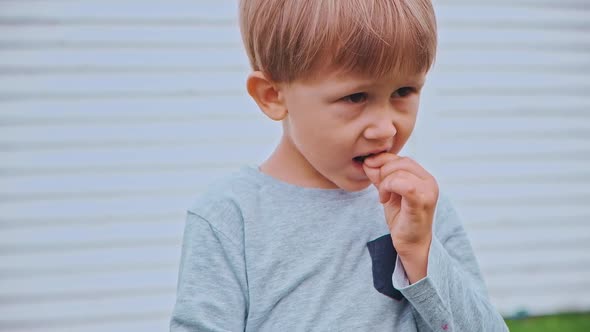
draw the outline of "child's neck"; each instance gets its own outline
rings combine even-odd
[[[278,180],[291,184],[303,187],[313,188],[334,189],[338,188],[334,184],[318,172],[313,167],[298,150],[294,145],[290,138],[285,135],[283,135],[279,144],[267,160],[260,165],[260,171]]]

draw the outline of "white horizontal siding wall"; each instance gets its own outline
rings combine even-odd
[[[435,2],[440,24],[440,50],[435,69],[432,73],[416,131],[417,155],[451,195],[467,227],[495,304],[507,316],[523,310],[533,314],[547,314],[564,311],[590,311],[590,120],[590,3],[583,1],[440,1]]]
[[[208,183],[244,163],[256,163],[270,152],[280,133],[280,126],[264,119],[244,90],[248,69],[236,21],[236,4],[232,1],[22,1],[0,1],[0,331],[166,331],[174,303],[181,241],[186,208]]]
[[[197,1],[1,0],[0,13],[0,331],[166,331],[174,299],[182,230],[187,206],[209,182],[245,163],[258,163],[268,155],[280,136],[280,126],[264,118],[243,90],[248,68],[237,26],[235,1]],[[590,11],[584,1],[446,1],[437,2],[440,31],[440,53],[425,95],[416,132],[407,150],[432,172],[456,202],[468,228],[495,304],[507,315],[523,309],[536,313],[590,309],[590,290],[589,158],[589,107]]]

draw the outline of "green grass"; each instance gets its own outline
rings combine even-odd
[[[506,319],[507,324],[511,332],[590,332],[590,313],[584,313],[580,314],[563,314],[547,316],[522,318],[518,319]]]

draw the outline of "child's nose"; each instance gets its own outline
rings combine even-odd
[[[396,135],[397,130],[393,122],[389,119],[387,120],[382,120],[374,123],[365,130],[364,134],[365,138],[372,140],[384,140],[389,139]]]

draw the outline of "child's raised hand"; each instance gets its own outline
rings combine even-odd
[[[391,153],[383,153],[365,159],[363,166],[365,172],[371,181],[379,190],[380,201],[384,206],[386,221],[391,233],[393,244],[399,255],[411,255],[416,252],[428,251],[432,237],[432,227],[435,209],[439,193],[438,185],[434,177],[425,170],[415,161],[406,157],[401,157]]]

